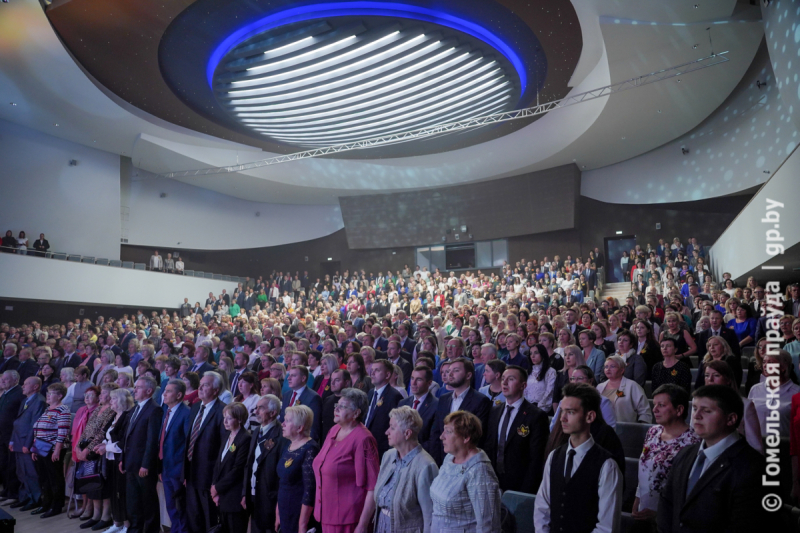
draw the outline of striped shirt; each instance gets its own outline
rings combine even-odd
[[[70,410],[67,406],[62,404],[55,408],[48,408],[34,424],[34,438],[40,440],[46,441],[54,444],[59,443],[68,444],[71,424],[71,415]]]

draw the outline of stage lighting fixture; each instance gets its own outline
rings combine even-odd
[[[688,155],[690,152],[690,150],[682,146],[681,151],[683,155]]]

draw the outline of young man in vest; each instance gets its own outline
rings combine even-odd
[[[571,383],[564,387],[560,414],[563,431],[570,436],[569,441],[552,452],[546,462],[542,481],[534,504],[534,525],[537,533],[568,531],[572,533],[590,533],[596,529],[616,533],[620,531],[622,491],[622,473],[610,453],[595,443],[590,432],[591,423],[599,416],[601,399],[597,390],[587,384]]]

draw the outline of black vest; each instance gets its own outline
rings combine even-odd
[[[599,500],[598,490],[600,473],[603,465],[608,459],[613,459],[610,453],[595,443],[589,450],[570,480],[568,484],[565,484],[564,472],[568,444],[562,445],[553,452],[553,457],[550,468],[550,492],[551,498],[550,521],[550,530],[554,532],[581,533],[590,533],[598,524]]]

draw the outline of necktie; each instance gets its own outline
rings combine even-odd
[[[269,431],[261,430],[258,435],[257,442],[259,445],[263,443],[266,439],[268,432]]]
[[[377,402],[378,394],[377,390],[376,390],[373,395],[373,396],[368,413],[366,426],[369,427],[373,417]]]
[[[296,397],[297,397],[297,391],[294,391],[290,402],[289,405],[290,406],[294,406]]]
[[[168,408],[164,421],[162,425],[162,429],[159,442],[159,459],[163,461],[163,448],[167,427],[170,417],[171,412],[171,408]]]
[[[231,392],[232,392],[234,396],[238,394],[238,390],[237,389],[239,377],[239,373],[235,373],[231,384]]]
[[[127,430],[126,435],[129,435],[133,427],[133,425],[139,413],[140,409],[140,405],[138,403],[129,422]]]
[[[497,474],[505,474],[504,465],[504,454],[507,437],[508,428],[514,407],[511,405],[506,405],[506,412],[500,430],[497,455]]]
[[[564,478],[565,479],[564,484],[568,484],[572,476],[573,467],[574,461],[574,457],[576,453],[574,449],[570,449],[568,452],[568,457],[566,465],[566,470]]]
[[[416,399],[415,399],[413,404],[413,408],[414,410],[418,410],[418,405],[419,407],[420,400]]]
[[[204,412],[205,405],[201,405],[201,407],[197,417],[196,418],[193,425],[189,443],[189,447],[187,451],[187,457],[190,462],[193,456],[194,447],[197,439],[199,435],[199,432]]]
[[[692,471],[687,485],[687,496],[690,495],[694,487],[701,476],[706,458],[704,451],[700,450],[698,453],[696,462]]]

